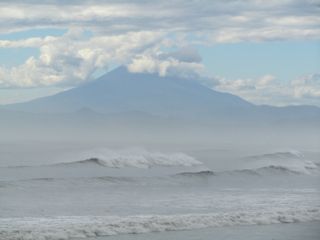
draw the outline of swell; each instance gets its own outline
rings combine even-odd
[[[304,209],[294,209],[254,212],[211,213],[205,214],[158,215],[149,215],[127,216],[123,217],[115,216],[93,216],[61,217],[39,218],[31,218],[27,217],[21,218],[0,218],[0,239],[13,240],[19,239],[24,240],[30,239],[37,240],[43,239],[52,240],[65,240],[77,238],[82,238],[106,236],[124,234],[136,234],[150,232],[174,231],[228,226],[247,225],[277,224],[288,223],[316,221],[320,220],[320,208],[306,208]]]
[[[159,181],[167,179],[168,181],[172,177],[176,177],[188,179],[195,178],[228,178],[235,179],[243,177],[260,177],[271,178],[275,176],[283,177],[290,176],[298,176],[309,175],[302,172],[296,171],[286,168],[282,166],[270,165],[270,166],[253,169],[240,169],[229,171],[216,172],[209,170],[189,172],[184,172],[176,173],[172,175],[154,176],[112,176],[108,175],[94,176],[52,177],[25,178],[21,179],[9,180],[0,180],[0,187],[5,187],[8,183],[19,182],[44,182],[67,181],[100,181],[114,183],[133,183],[142,182]]]
[[[258,155],[246,157],[247,162],[245,163],[251,168],[260,169],[260,172],[264,173],[268,171],[273,173],[278,172],[278,173],[303,174],[312,174],[319,170],[319,166],[315,162],[311,160],[306,158],[302,153],[298,151],[292,150],[293,151],[281,152],[277,152]]]
[[[176,174],[176,176],[189,177],[209,177],[230,176],[272,176],[277,175],[281,176],[292,175],[306,175],[306,173],[304,172],[294,170],[283,166],[274,165],[271,165],[263,167],[248,169],[238,169],[234,170],[217,172],[211,171],[188,172],[184,172]]]
[[[65,162],[59,163],[48,165],[46,166],[70,166],[78,164],[95,164],[101,166],[106,166],[104,162],[101,160],[97,158],[90,158],[88,159],[82,160],[70,162]]]
[[[165,179],[159,177],[155,178],[145,177],[125,177],[103,176],[99,177],[76,177],[72,178],[56,177],[48,177],[32,178],[24,179],[10,180],[0,181],[0,188],[8,188],[15,187],[18,185],[26,185],[35,183],[38,184],[51,184],[64,184],[71,185],[75,186],[80,184],[85,187],[85,184],[98,183],[116,185],[126,184],[134,185],[142,183],[151,183],[155,181],[160,181]]]
[[[5,169],[5,168],[12,169],[19,169],[30,168],[49,167],[59,167],[76,165],[81,164],[94,164],[102,166],[106,166],[104,164],[104,162],[97,158],[91,158],[87,159],[81,160],[69,162],[61,162],[50,164],[31,165],[26,165],[8,166],[4,166],[0,167],[0,168]]]
[[[249,159],[271,159],[288,158],[303,158],[304,156],[301,152],[294,150],[292,150],[290,151],[276,152],[263,154],[259,155],[254,155],[249,157]]]
[[[297,175],[303,174],[302,172],[296,171],[291,169],[287,167],[275,165],[268,165],[270,166],[266,166],[253,169],[245,169],[232,171],[231,173],[235,173],[251,175],[255,175],[259,176],[264,175],[289,175],[287,174],[292,175],[292,174]]]
[[[216,175],[215,172],[214,172],[210,170],[205,170],[207,171],[190,172],[184,172],[176,174],[176,176],[184,176],[188,177],[197,176],[214,176]]]

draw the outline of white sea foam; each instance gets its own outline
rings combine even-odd
[[[5,240],[58,240],[62,240],[74,238],[82,238],[123,234],[154,232],[171,231],[226,226],[286,223],[316,221],[320,220],[320,209],[310,209],[299,209],[275,210],[271,212],[244,212],[222,213],[200,214],[172,215],[156,215],[134,216],[119,217],[107,216],[84,216],[70,217],[30,218],[26,217],[22,218],[0,218],[0,239]]]
[[[97,164],[112,168],[136,167],[137,168],[149,168],[157,166],[181,166],[188,167],[197,165],[201,165],[202,163],[194,158],[184,153],[179,152],[173,153],[165,153],[148,151],[144,149],[137,148],[118,150],[113,150],[104,148],[102,149],[97,149],[84,152],[80,154],[73,158],[72,162],[68,162],[68,164],[73,163],[86,163],[93,162]]]

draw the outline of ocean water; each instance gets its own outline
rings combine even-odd
[[[54,149],[41,148],[37,150],[27,147],[18,154],[15,147],[0,148],[3,154],[0,164],[0,239],[8,240],[19,239],[44,239],[49,240],[68,239],[211,239],[212,233],[219,239],[248,239],[248,233],[251,239],[271,239],[266,236],[271,236],[275,239],[299,239],[289,237],[291,231],[300,231],[302,239],[314,239],[319,234],[315,230],[320,220],[320,199],[319,180],[320,174],[319,153],[315,151],[292,150],[274,151],[242,151],[241,154],[232,149],[223,151],[219,150],[176,151],[139,148],[81,147]],[[214,164],[220,160],[226,162],[225,167]],[[264,238],[259,238],[256,229],[265,233]],[[309,235],[303,235],[305,231],[309,231]]]
[[[174,231],[139,234],[130,234],[113,236],[92,238],[86,240],[149,240],[149,239],[158,240],[177,239],[190,240],[210,240],[214,239],[233,240],[271,240],[269,239],[278,240],[300,240],[304,239],[313,240],[318,240],[320,235],[320,222],[309,222],[305,223],[283,224],[258,225],[240,226],[209,228],[198,230]]]

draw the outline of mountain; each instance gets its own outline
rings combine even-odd
[[[284,107],[260,106],[250,103],[235,95],[215,91],[201,84],[196,80],[173,77],[160,77],[156,74],[138,73],[130,73],[124,67],[120,67],[87,84],[50,96],[23,103],[1,106],[0,111],[0,141],[71,141],[100,142],[124,145],[128,144],[139,145],[145,145],[162,144],[166,146],[173,144],[187,143],[191,146],[201,143],[226,142],[236,142],[240,143],[244,141],[254,143],[264,141],[267,145],[271,142],[299,143],[308,144],[319,142],[320,130],[320,109],[313,106],[292,106]]]
[[[236,96],[226,93],[221,93],[208,88],[193,80],[174,77],[160,77],[156,74],[134,73],[129,73],[125,67],[119,67],[96,80],[76,88],[65,91],[52,96],[46,97],[23,103],[8,105],[7,108],[17,110],[29,112],[54,113],[71,112],[86,108],[100,113],[109,114],[116,114],[126,112],[141,112],[148,113],[153,115],[169,117],[181,116],[208,115],[218,112],[231,112],[252,107],[252,104]]]
[[[176,119],[182,118],[187,119],[213,119],[256,122],[261,120],[284,121],[288,119],[302,120],[307,119],[312,121],[315,119],[320,119],[320,108],[309,106],[274,107],[270,106],[258,106],[248,102],[241,98],[232,94],[215,91],[192,79],[187,79],[176,77],[161,77],[156,74],[140,73],[129,73],[125,67],[119,67],[112,71],[93,81],[78,87],[50,96],[23,103],[8,105],[4,107],[11,110],[38,113],[53,113],[57,114],[68,113],[75,113],[82,116],[86,115],[95,116],[100,114],[117,116],[116,119],[120,118],[133,117],[139,120],[138,116],[149,117],[173,118]]]

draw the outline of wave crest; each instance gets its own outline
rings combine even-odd
[[[83,153],[76,157],[79,159],[85,159],[83,160],[77,160],[70,162],[61,163],[58,165],[65,164],[69,165],[72,164],[89,164],[91,163],[106,167],[113,168],[123,168],[127,167],[144,168],[149,168],[157,166],[169,167],[172,166],[178,166],[189,167],[197,165],[202,165],[202,163],[194,158],[184,153],[178,152],[174,153],[170,153],[152,152],[142,149],[136,149],[116,150],[118,151],[107,149],[96,149],[98,150],[88,151]]]
[[[295,150],[290,150],[292,151],[270,153],[252,156],[248,157],[247,160],[249,160],[246,167],[249,169],[256,169],[262,172],[271,171],[275,172],[276,171],[284,173],[285,172],[287,173],[310,174],[318,170],[318,167],[313,161],[306,159],[304,155],[300,152]]]

